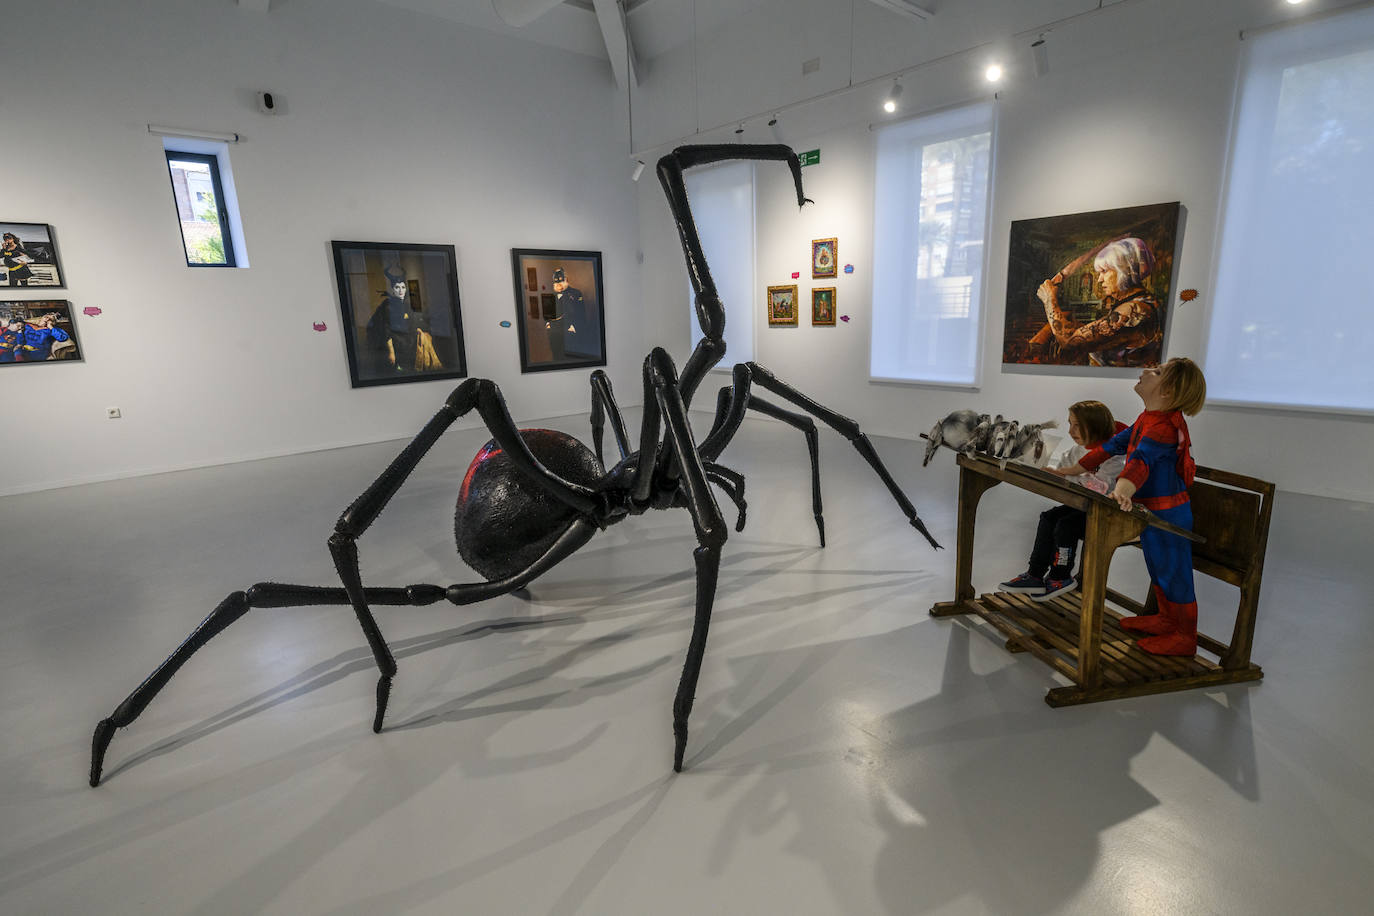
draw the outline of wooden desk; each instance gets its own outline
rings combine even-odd
[[[1113,500],[1035,468],[1012,463],[1005,465],[978,455],[958,455],[960,469],[955,600],[935,604],[929,612],[935,618],[975,613],[1007,637],[1008,651],[1028,651],[1071,680],[1074,685],[1050,689],[1045,699],[1053,707],[1259,679],[1263,672],[1248,660],[1248,649],[1238,661],[1227,646],[1200,634],[1199,647],[1232,661],[1219,665],[1197,655],[1191,658],[1151,655],[1138,648],[1132,636],[1118,626],[1123,615],[1106,606],[1107,599],[1137,614],[1143,605],[1107,588],[1107,571],[1115,549],[1136,539],[1146,526],[1155,526],[1202,543],[1203,538],[1165,522],[1142,509],[1123,513]],[[1081,588],[1044,602],[1032,601],[1028,595],[992,592],[977,597],[971,583],[976,509],[984,492],[1005,482],[1086,512]]]

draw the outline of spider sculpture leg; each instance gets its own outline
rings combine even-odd
[[[621,461],[629,455],[627,434],[622,414],[615,400],[609,378],[603,370],[598,369],[592,373],[590,381],[592,392],[592,411],[590,419],[593,435],[594,450],[598,461],[605,467],[602,448],[604,423],[608,414]]]
[[[506,409],[497,386],[488,380],[468,379],[455,389],[439,412],[363,494],[343,513],[329,542],[344,588],[262,583],[227,596],[180,646],[94,730],[89,784],[99,785],[105,752],[116,730],[132,723],[189,658],[206,643],[253,608],[279,608],[318,605],[352,604],[381,672],[373,730],[380,731],[397,663],[374,620],[370,606],[424,606],[446,598],[456,604],[467,604],[519,589],[586,543],[598,526],[587,518],[605,520],[611,516],[603,498],[586,487],[560,478],[542,465],[529,450]],[[527,568],[504,580],[455,586],[415,585],[404,588],[363,588],[355,541],[372,523],[425,454],[450,425],[476,406],[493,437],[506,451],[519,472],[586,516],[570,523],[545,553]]]
[[[514,466],[560,501],[589,516],[604,517],[604,498],[589,488],[558,477],[538,462],[526,445],[505,406],[496,384],[486,379],[469,379],[458,386],[438,413],[366,491],[343,513],[329,542],[331,555],[381,672],[377,687],[377,706],[373,729],[379,733],[397,665],[370,612],[361,580],[356,539],[366,531],[427,452],[452,423],[476,407],[493,437],[509,456]]]
[[[735,528],[736,532],[743,531],[746,521],[747,505],[744,495],[744,479],[742,475],[730,469],[717,464],[703,462],[709,480],[717,485],[733,502],[739,514]]]
[[[721,548],[727,537],[724,519],[711,493],[702,460],[697,450],[671,358],[660,348],[656,348],[645,362],[646,401],[645,405],[644,438],[656,441],[660,419],[665,427],[665,446],[673,453],[687,507],[692,517],[699,545],[694,554],[696,570],[696,601],[693,629],[683,670],[673,704],[674,770],[680,773],[688,735],[688,722],[693,703],[708,634],[717,583]],[[645,472],[654,467],[651,460],[640,465]]]
[[[728,415],[712,435],[702,444],[701,453],[706,460],[714,460],[723,451],[738,429],[746,408],[751,407],[751,385],[756,384],[797,406],[837,431],[847,439],[880,477],[910,522],[936,549],[940,547],[918,516],[914,507],[893,479],[868,439],[855,422],[821,405],[779,379],[763,366],[751,362],[735,366],[734,382]]]
[[[316,587],[266,582],[257,584],[245,591],[236,591],[227,596],[159,666],[115,709],[111,716],[99,722],[94,732],[89,782],[92,787],[99,786],[105,752],[117,729],[131,724],[193,654],[213,638],[252,609],[349,604],[349,597],[342,587]],[[373,604],[386,606],[427,605],[444,598],[444,590],[438,586],[417,585],[406,588],[366,588],[366,599]]]
[[[746,403],[746,407],[777,419],[801,431],[806,439],[810,459],[813,507],[813,513],[818,529],[820,547],[825,547],[825,535],[820,483],[817,429],[814,422],[809,416],[785,410],[750,394]],[[731,407],[735,387],[730,386],[719,389],[716,420],[706,442],[710,442],[712,437],[731,420]],[[738,427],[740,420],[736,418],[731,425],[732,430]],[[733,436],[733,430],[726,439]],[[736,530],[742,530],[742,525]]]

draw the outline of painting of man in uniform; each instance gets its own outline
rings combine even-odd
[[[333,242],[350,373],[353,387],[461,377],[467,375],[456,274],[456,260],[454,246],[355,242]]]
[[[530,372],[606,365],[605,331],[600,252],[533,249],[511,249],[517,292],[517,310],[521,371]],[[531,307],[527,311],[520,306],[527,296]]]
[[[1016,221],[1011,226],[1003,363],[1116,368],[1160,365],[1171,297],[1181,206],[1177,202]]]
[[[0,301],[0,366],[8,366],[59,361],[80,361],[84,358],[77,341],[75,325],[69,300],[24,300],[20,301]]]
[[[50,226],[44,224],[0,222],[0,288],[16,289],[32,287],[60,288],[64,285]]]

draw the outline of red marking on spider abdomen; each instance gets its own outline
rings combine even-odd
[[[520,470],[494,439],[477,452],[465,476],[455,510],[455,538],[460,556],[474,569],[491,580],[502,579],[528,566],[545,552],[578,514],[527,473]],[[544,429],[520,429],[519,435],[537,462],[554,475],[578,485],[593,487],[604,473],[594,454],[584,445],[565,433]]]
[[[503,454],[503,448],[493,439],[480,449],[469,466],[460,489],[459,499],[461,503],[467,501],[474,478],[480,469],[489,461]],[[532,450],[540,439],[548,442],[548,438],[563,439],[569,438],[566,434],[542,428],[519,429],[522,438]]]

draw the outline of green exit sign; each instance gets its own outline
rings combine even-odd
[[[815,165],[820,163],[820,149],[814,149],[809,151],[799,154],[799,158],[801,166],[806,166]]]

